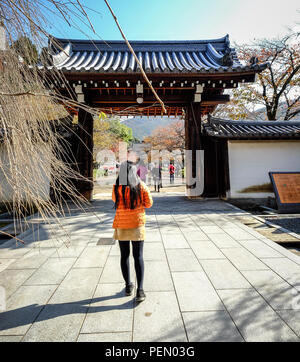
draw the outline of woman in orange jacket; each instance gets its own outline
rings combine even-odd
[[[128,161],[121,164],[118,177],[113,187],[112,198],[115,204],[116,213],[113,224],[114,232],[114,239],[119,241],[121,257],[121,271],[126,284],[126,295],[131,295],[133,290],[133,285],[130,281],[129,256],[130,254],[130,241],[132,242],[133,254],[137,279],[137,288],[136,301],[141,302],[146,298],[145,294],[143,290],[144,268],[143,253],[143,249],[145,237],[145,224],[146,220],[145,213],[145,208],[149,208],[154,204],[149,190],[145,183],[141,181],[137,173],[136,167],[133,162]]]

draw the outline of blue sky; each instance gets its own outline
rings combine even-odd
[[[271,38],[286,33],[288,27],[296,28],[296,23],[300,21],[300,4],[299,0],[201,0],[109,0],[111,5],[116,14],[122,28],[129,40],[189,40],[206,39],[222,37],[228,33],[232,42],[243,43],[249,43],[256,38]],[[53,36],[71,38],[87,38],[111,40],[119,40],[121,36],[103,0],[81,0],[82,4],[99,12],[96,14],[89,10],[89,14],[96,31],[96,35],[81,24],[79,29],[70,28],[65,24],[52,18],[51,22],[56,25],[48,30]]]

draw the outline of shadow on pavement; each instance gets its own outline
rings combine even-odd
[[[32,323],[36,320],[38,322],[56,318],[69,314],[99,313],[110,310],[126,310],[133,309],[135,305],[134,299],[132,299],[120,304],[117,303],[119,298],[124,298],[124,291],[123,291],[111,296],[101,297],[73,302],[41,305],[35,304],[30,305],[16,309],[5,311],[0,314],[0,331],[3,331],[14,328],[27,325]],[[116,305],[91,306],[95,303],[104,302],[108,300],[116,300]]]

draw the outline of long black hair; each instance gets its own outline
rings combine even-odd
[[[137,170],[135,164],[129,161],[124,161],[120,166],[119,170],[119,174],[116,180],[114,187],[114,192],[116,200],[115,203],[115,210],[118,206],[120,201],[120,196],[118,191],[121,184],[122,186],[122,196],[125,208],[134,210],[138,204],[142,201],[140,179],[137,174]],[[130,198],[126,200],[125,195],[126,191],[129,187],[130,191]]]

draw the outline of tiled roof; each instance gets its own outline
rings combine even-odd
[[[207,123],[203,123],[203,130],[204,134],[214,137],[233,139],[300,139],[300,121],[251,121],[245,120],[241,121],[223,120],[216,118],[210,116]]]
[[[132,41],[130,42],[140,61],[145,71],[149,73],[179,73],[184,72],[197,73],[259,71],[267,67],[264,64],[260,65],[256,64],[247,66],[243,66],[238,59],[235,50],[230,45],[228,35],[223,38],[211,40],[189,41]],[[128,73],[135,73],[140,71],[133,56],[129,51],[124,41],[102,41],[80,40],[54,39],[51,43],[53,64],[57,68],[64,71],[69,71],[109,73],[121,72]],[[61,48],[53,45],[59,43]]]

